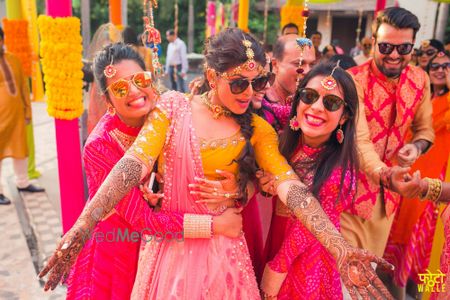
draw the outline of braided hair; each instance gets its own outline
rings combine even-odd
[[[205,41],[204,54],[207,67],[211,68],[220,73],[225,72],[230,69],[241,65],[247,61],[246,48],[242,43],[244,38],[252,43],[251,47],[254,52],[254,60],[264,67],[266,63],[266,59],[264,51],[261,45],[253,36],[236,28],[228,28],[220,33],[211,37]],[[256,163],[254,150],[250,140],[254,132],[252,121],[253,117],[250,106],[244,114],[236,114],[232,113],[232,117],[240,127],[241,133],[245,139],[245,145],[240,155],[235,161],[239,166],[239,172],[238,177],[240,190],[244,196],[241,204],[245,204],[247,200],[246,187],[249,180],[253,179],[257,168]],[[209,83],[207,79],[205,70],[204,80],[199,90],[201,94],[210,90]]]

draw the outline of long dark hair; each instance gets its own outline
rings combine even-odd
[[[437,52],[439,53],[435,55],[431,58],[427,66],[426,67],[426,71],[429,75],[430,71],[431,65],[436,58],[438,58],[438,55],[441,52]],[[443,90],[443,94],[445,94],[449,92],[449,89],[446,85]],[[433,96],[434,91],[433,84],[430,84],[431,93]],[[444,57],[450,58],[449,54],[445,52],[442,52],[445,54]]]
[[[204,54],[207,67],[214,69],[217,72],[224,72],[232,68],[239,66],[247,61],[246,48],[242,42],[244,38],[252,43],[251,47],[254,52],[254,60],[264,67],[266,63],[266,59],[264,51],[261,45],[253,36],[236,28],[229,28],[211,37],[205,41]],[[246,192],[247,182],[254,177],[256,170],[256,163],[254,150],[250,140],[253,135],[254,129],[252,125],[252,114],[250,106],[245,113],[240,115],[236,114],[231,115],[240,127],[240,130],[245,139],[245,145],[239,157],[236,161],[239,166],[239,187],[244,196],[243,200],[243,204],[247,201]],[[204,93],[210,89],[205,70],[204,81],[199,89],[200,93]]]
[[[112,62],[116,64],[124,60],[131,60],[135,62],[145,71],[145,64],[143,60],[139,54],[129,46],[122,43],[114,43],[106,46],[95,56],[93,65],[94,75],[96,82],[99,86],[100,90],[108,96],[106,89],[107,87],[106,81],[106,77],[104,73],[105,68]]]
[[[336,134],[337,128],[332,132],[330,139],[324,144],[324,150],[319,153],[313,165],[309,166],[315,173],[312,188],[313,194],[318,197],[321,187],[328,179],[336,167],[342,167],[342,173],[340,183],[343,187],[344,180],[347,172],[350,171],[352,183],[356,181],[356,176],[359,166],[356,145],[356,119],[358,107],[358,97],[354,81],[348,73],[341,68],[336,68],[333,74],[333,78],[337,81],[338,85],[342,90],[344,95],[344,99],[347,105],[344,108],[343,116],[347,116],[347,120],[342,127],[345,137],[342,145],[337,141]],[[300,89],[306,87],[307,83],[313,78],[319,76],[328,76],[336,65],[332,63],[321,63],[312,69],[303,79],[299,84],[293,100],[290,118],[295,117],[300,100],[298,94]],[[280,152],[290,161],[301,140],[301,130],[294,131],[288,126],[286,126],[280,138]],[[342,196],[342,187],[339,194],[338,199]]]

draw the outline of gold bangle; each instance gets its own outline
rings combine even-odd
[[[212,237],[212,215],[184,214],[183,222],[184,234],[184,238],[206,238],[208,239]]]
[[[428,183],[428,187],[426,195],[425,194],[424,198],[428,199],[433,202],[437,202],[441,195],[442,191],[442,181],[438,179],[433,179],[426,177],[428,178],[424,178]]]

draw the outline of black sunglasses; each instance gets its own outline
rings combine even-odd
[[[442,70],[449,69],[450,67],[450,62],[445,63],[441,64],[437,63],[431,63],[430,66],[430,70],[435,71],[436,71],[440,68],[444,69]]]
[[[412,50],[413,48],[413,44],[409,43],[405,43],[397,45],[395,44],[387,43],[381,42],[383,43],[378,43],[378,47],[381,54],[386,55],[387,55],[391,54],[396,48],[399,55],[405,55],[409,54]]]
[[[233,94],[239,94],[243,92],[248,88],[250,84],[252,85],[252,89],[257,92],[261,91],[265,88],[267,84],[271,79],[271,75],[269,74],[270,75],[262,76],[258,77],[250,81],[250,80],[242,78],[229,81],[229,83],[230,89]],[[273,79],[274,81],[274,76]]]
[[[429,49],[425,51],[421,50],[417,50],[416,54],[417,56],[421,56],[425,54],[426,55],[430,57],[436,54],[437,52],[438,51],[433,49]]]
[[[311,88],[303,88],[298,90],[295,97],[304,103],[310,105],[316,102],[320,98],[320,94],[315,90]],[[332,94],[328,94],[323,97],[323,104],[326,109],[331,112],[337,111],[340,107],[347,105],[344,100],[337,96]]]

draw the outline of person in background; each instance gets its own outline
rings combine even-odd
[[[138,36],[134,29],[130,27],[125,27],[122,33],[123,41],[125,44],[129,45],[141,56],[145,63],[146,70],[149,71],[153,72],[152,60],[152,56],[151,51],[150,49],[143,45],[142,41],[138,40]]]
[[[188,65],[186,44],[178,37],[176,32],[172,28],[166,32],[166,37],[169,42],[166,59],[166,74],[168,74],[171,82],[171,86],[172,90],[183,92],[186,92],[185,82],[186,76],[188,69]]]
[[[322,36],[321,32],[317,31],[313,31],[310,35],[310,40],[311,40],[314,47],[316,58],[317,61],[320,60],[322,55],[319,49],[320,46],[322,41]]]
[[[372,43],[370,38],[369,37],[365,37],[361,39],[361,44],[362,52],[358,55],[354,57],[354,61],[355,61],[357,65],[360,65],[367,61],[371,56],[372,47]]]
[[[285,25],[284,25],[282,29],[281,34],[282,36],[286,35],[295,34],[293,35],[297,35],[299,34],[299,30],[297,25],[293,23],[289,23]]]
[[[403,298],[405,294],[405,287],[410,279],[413,281],[408,284],[421,284],[419,274],[426,273],[429,266],[434,234],[439,213],[439,206],[434,202],[423,201],[419,198],[413,199],[401,199],[399,211],[395,218],[384,256],[396,265],[393,278],[396,288],[401,291]],[[448,91],[450,87],[450,57],[443,52],[438,52],[430,61],[427,68],[430,79],[432,96],[433,118],[433,127],[436,137],[432,148],[424,155],[417,160],[413,166],[411,172],[420,170],[421,176],[433,178],[444,178],[448,165],[448,160],[450,153],[450,100]],[[408,139],[413,134],[409,133]]]
[[[11,202],[4,194],[1,182],[1,164],[3,159],[9,157],[13,159],[14,172],[16,176],[16,185],[18,190],[22,192],[41,192],[45,191],[43,188],[30,184],[28,176],[28,149],[26,137],[26,124],[31,123],[32,114],[29,89],[27,79],[23,72],[21,63],[15,55],[4,51],[4,32],[0,26],[0,132],[0,205],[9,205]]]
[[[351,56],[347,55],[333,55],[335,56],[331,57],[329,61],[335,63],[340,62],[339,66],[343,69],[346,70],[353,67],[357,65],[353,58]]]
[[[431,58],[437,54],[439,52],[443,52],[445,51],[444,46],[441,41],[435,39],[431,39],[429,40],[425,40],[421,42],[421,45],[418,52],[417,51],[418,60],[418,64],[425,72]]]
[[[379,13],[373,24],[373,58],[361,65],[347,70],[352,74],[357,86],[359,96],[365,107],[364,112],[367,120],[370,138],[378,155],[361,154],[370,166],[364,173],[360,172],[358,176],[357,194],[353,209],[341,215],[342,234],[351,244],[368,250],[382,257],[384,252],[394,217],[400,203],[400,196],[386,189],[391,183],[385,179],[390,172],[388,168],[397,164],[403,167],[409,167],[423,154],[427,152],[434,140],[434,132],[432,124],[432,107],[430,99],[430,87],[428,75],[422,70],[409,64],[414,43],[420,24],[416,16],[404,8],[390,7]],[[406,134],[409,130],[413,131],[412,140],[406,140]]]
[[[335,46],[331,45],[327,45],[322,51],[322,61],[326,61],[330,59],[332,57],[337,54],[337,50],[336,50]]]
[[[409,63],[414,66],[417,66],[418,64],[418,53],[419,49],[418,48],[414,48],[411,56],[411,61]]]

